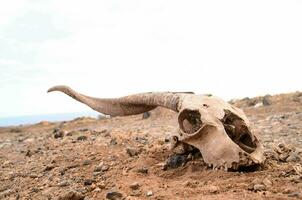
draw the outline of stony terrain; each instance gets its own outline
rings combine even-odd
[[[156,109],[149,115],[139,115],[127,117],[121,117],[94,119],[85,117],[66,122],[54,123],[45,121],[34,125],[28,125],[0,128],[0,199],[59,199],[63,200],[122,199],[255,199],[302,199],[302,92],[235,100],[230,103],[243,108],[252,123],[253,131],[257,132],[260,136],[266,149],[265,153],[267,160],[263,166],[249,170],[233,172],[215,171],[207,167],[198,155],[189,156],[173,155],[169,150],[169,137],[177,128],[177,116],[174,112],[163,109]]]

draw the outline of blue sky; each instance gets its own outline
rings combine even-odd
[[[211,93],[226,99],[294,91],[302,89],[301,71],[302,67],[302,0],[290,1],[197,1],[157,0],[153,1],[135,0],[124,1],[120,0],[105,1],[97,0],[86,1],[34,0],[11,0],[0,2],[0,90],[1,94],[0,117],[37,114],[87,111],[89,108],[59,93],[46,94],[46,90],[51,86],[58,84],[66,84],[86,94],[102,97],[116,97],[138,92],[161,91],[193,91],[197,93]]]

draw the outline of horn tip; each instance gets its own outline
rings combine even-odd
[[[54,86],[48,89],[47,92],[47,93],[55,91],[61,91],[65,89],[69,89],[69,87],[68,86],[60,85],[56,85],[58,86]]]

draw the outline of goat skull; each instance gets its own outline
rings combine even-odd
[[[197,95],[190,93],[173,93],[169,92],[155,93],[147,93],[132,95],[115,99],[103,99],[86,96],[79,93],[66,86],[56,86],[49,89],[48,92],[55,91],[60,91],[65,93],[75,99],[87,105],[98,112],[114,116],[122,116],[138,114],[148,111],[160,106],[179,112],[178,118],[179,128],[178,136],[174,136],[176,146],[181,145],[188,146],[192,146],[199,149],[205,162],[214,168],[232,169],[236,169],[241,166],[248,166],[262,163],[265,159],[263,155],[263,148],[258,138],[255,134],[251,133],[248,120],[243,111],[214,96],[201,95]]]

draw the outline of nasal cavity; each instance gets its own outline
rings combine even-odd
[[[225,115],[223,119],[222,120],[225,130],[230,138],[237,144],[240,148],[248,153],[252,153],[256,148],[257,147],[255,143],[252,139],[251,134],[247,127],[245,123],[241,118],[230,111],[229,110],[225,110]]]

